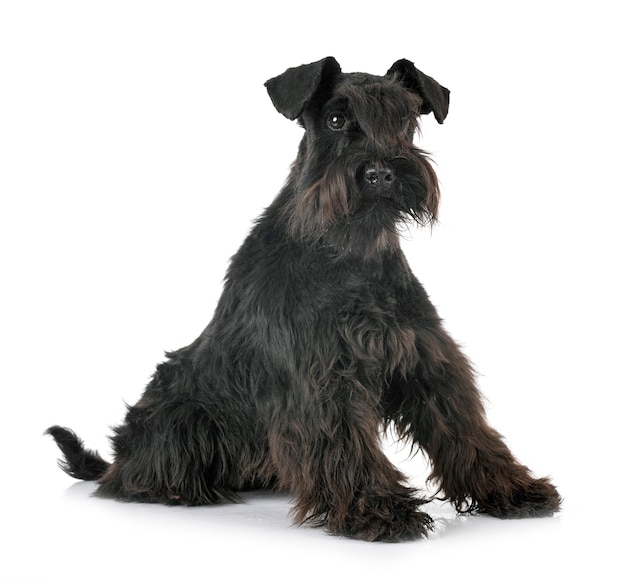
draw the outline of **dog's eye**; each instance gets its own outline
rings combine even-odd
[[[347,120],[343,114],[339,113],[332,113],[328,119],[328,126],[333,130],[337,131],[342,130],[346,126]]]

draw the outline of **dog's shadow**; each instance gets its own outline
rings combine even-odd
[[[262,532],[296,530],[307,533],[326,535],[324,528],[315,528],[308,526],[294,526],[291,518],[292,498],[289,493],[280,493],[273,491],[248,491],[240,493],[241,502],[219,504],[208,506],[170,506],[153,503],[131,503],[99,498],[93,494],[96,489],[96,483],[82,481],[74,484],[65,491],[63,498],[80,510],[96,510],[105,512],[111,517],[120,518],[126,521],[130,518],[148,524],[158,521],[158,525],[171,524],[187,526],[210,525],[214,528],[219,526],[245,528],[251,532],[258,531]],[[435,540],[443,536],[463,534],[467,530],[479,527],[488,529],[499,521],[488,517],[459,515],[449,503],[434,499],[422,507],[434,520],[434,529],[429,535],[429,540]]]
[[[240,493],[241,503],[225,503],[206,506],[187,506],[175,505],[171,506],[158,503],[147,503],[125,502],[101,498],[94,495],[97,485],[92,482],[76,482],[63,493],[63,499],[79,510],[95,511],[106,516],[145,523],[158,522],[158,525],[192,526],[203,525],[232,527],[262,528],[266,531],[288,529],[293,526],[290,514],[291,504],[290,494],[270,491],[248,491]]]

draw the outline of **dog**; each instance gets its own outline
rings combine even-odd
[[[198,338],[188,346],[166,354],[137,404],[128,407],[124,422],[114,429],[112,464],[90,449],[69,429],[55,426],[48,429],[66,458],[59,463],[70,476],[99,482],[96,495],[121,500],[195,506],[240,500],[240,491],[261,489],[284,490],[292,494],[294,523],[325,526],[329,533],[371,541],[403,541],[426,536],[434,521],[420,508],[426,501],[381,450],[381,434],[388,430],[429,457],[439,497],[451,502],[459,513],[481,513],[503,518],[551,515],[560,509],[561,497],[548,478],[538,478],[516,460],[498,432],[488,425],[472,365],[445,329],[423,286],[414,276],[401,249],[399,233],[408,221],[424,226],[436,223],[441,190],[429,157],[413,144],[420,116],[432,113],[440,125],[448,114],[449,91],[405,59],[396,61],[384,76],[343,72],[333,56],[288,70],[265,84],[274,107],[289,120],[297,120],[305,131],[285,186],[257,221],[230,264],[214,317]]]

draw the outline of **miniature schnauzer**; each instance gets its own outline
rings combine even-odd
[[[419,508],[425,501],[381,450],[381,433],[388,429],[429,456],[439,496],[450,501],[460,513],[482,513],[504,518],[549,515],[559,510],[561,497],[547,478],[536,478],[516,460],[498,432],[488,425],[470,362],[445,330],[423,287],[413,274],[400,247],[399,228],[409,221],[425,226],[436,221],[440,194],[437,177],[426,154],[413,144],[419,116],[431,113],[442,124],[448,112],[449,91],[406,60],[398,60],[384,76],[342,72],[333,57],[290,69],[265,83],[276,110],[306,130],[285,186],[257,221],[231,262],[213,319],[193,344],[167,354],[139,401],[128,409],[124,423],[114,429],[112,464],[86,448],[71,430],[55,426],[48,430],[66,457],[61,466],[73,477],[98,481],[97,495],[122,500],[199,506],[237,499],[239,491],[257,489],[287,490],[293,497],[294,522],[326,526],[328,532],[366,540],[397,541],[421,537],[432,527],[432,519]]]

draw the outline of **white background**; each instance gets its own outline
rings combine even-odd
[[[625,118],[623,6],[611,1],[437,2],[299,2],[19,1],[0,4],[0,293],[2,531],[0,577],[10,579],[239,577],[280,578],[460,577],[509,578],[623,577],[622,545],[624,340],[624,144]],[[199,508],[129,505],[91,498],[92,483],[75,483],[57,468],[58,450],[41,432],[55,422],[72,428],[109,458],[108,433],[124,416],[124,402],[135,403],[163,352],[190,343],[210,319],[227,264],[257,215],[279,191],[302,131],[275,112],[262,84],[287,68],[334,54],[345,70],[383,74],[395,60],[405,57],[452,90],[450,115],[442,127],[425,118],[421,145],[434,154],[444,193],[439,227],[407,236],[405,252],[451,330],[478,368],[491,422],[502,431],[516,454],[540,475],[552,475],[566,501],[559,517],[533,521],[500,521],[484,517],[456,517],[445,504],[430,505],[438,529],[429,540],[397,545],[373,545],[327,536],[323,530],[290,527],[288,496],[251,495],[243,505]],[[394,457],[421,487],[427,474],[419,457],[410,463],[403,452]]]

